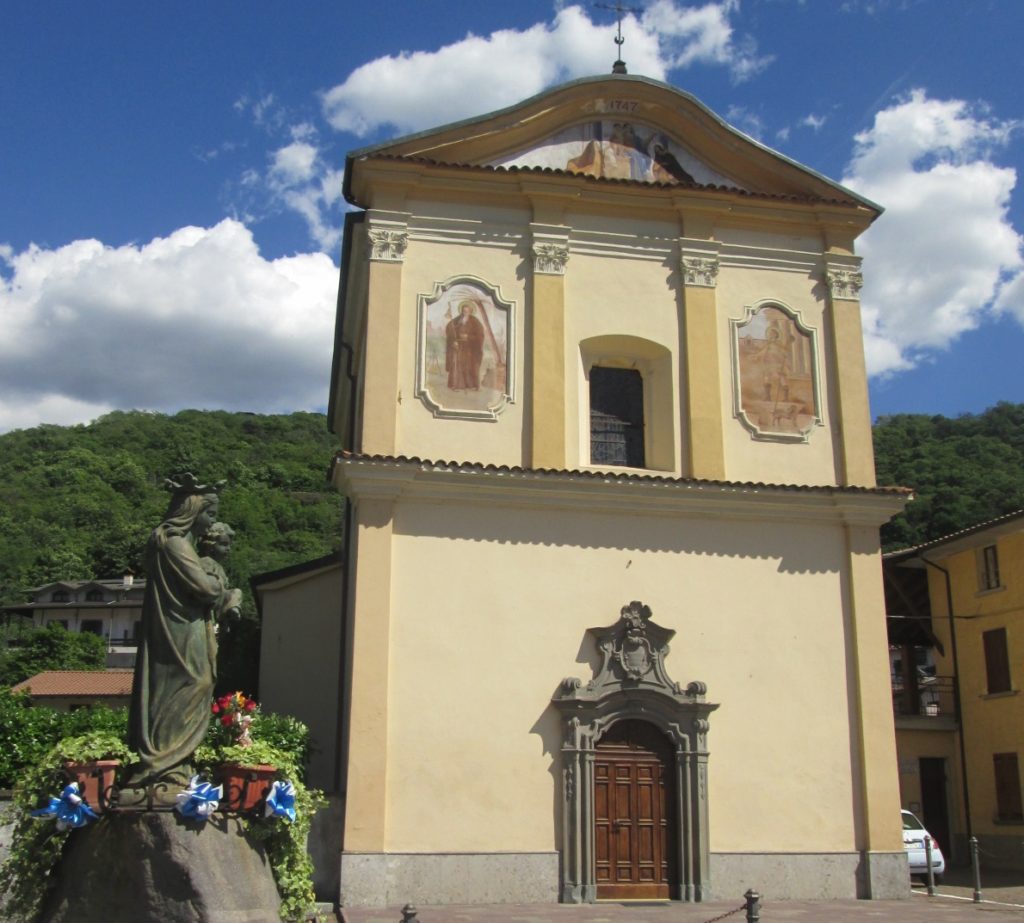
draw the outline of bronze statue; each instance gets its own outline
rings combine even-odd
[[[140,756],[140,763],[134,767],[128,784],[134,788],[162,782],[173,799],[175,786],[186,787],[192,772],[190,758],[203,739],[208,726],[216,673],[215,618],[240,603],[240,592],[229,587],[222,567],[211,556],[201,560],[195,546],[208,534],[218,515],[218,485],[202,484],[190,473],[166,484],[173,492],[166,515],[148,539],[145,555],[147,584],[142,613],[142,629],[135,670],[129,728],[129,744]]]

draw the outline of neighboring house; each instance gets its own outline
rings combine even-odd
[[[971,833],[978,838],[984,865],[1024,870],[1024,801],[1022,797],[1021,763],[1024,759],[1024,592],[1024,511],[1019,511],[884,558],[893,660],[893,698],[903,807],[916,812],[944,848],[948,842],[957,858],[966,859],[966,840]]]
[[[261,604],[273,627],[264,642],[261,678],[276,699],[291,695],[300,718],[339,730],[322,748],[344,807],[340,895],[342,905],[643,898],[724,899],[754,886],[775,898],[906,897],[909,886],[902,836],[878,528],[903,507],[909,492],[876,485],[858,295],[862,281],[854,241],[881,212],[870,201],[749,139],[685,92],[646,78],[619,74],[573,81],[505,110],[356,151],[345,162],[346,217],[329,421],[343,443],[332,476],[348,498],[343,562],[264,578]],[[304,699],[295,693],[312,678],[338,676],[337,685]]]
[[[5,606],[1,610],[8,619],[19,618],[36,629],[58,622],[71,632],[88,632],[104,637],[108,646],[107,667],[133,667],[140,630],[142,605],[146,581],[128,575],[117,580],[58,581],[28,590],[30,602]]]
[[[27,692],[33,705],[46,706],[58,711],[69,711],[92,705],[101,704],[111,708],[129,707],[134,670],[114,669],[102,671],[43,671],[12,687],[12,692]]]
[[[259,698],[264,711],[290,715],[301,715],[309,727],[312,750],[309,769],[309,783],[316,787],[329,790],[335,789],[338,740],[338,710],[337,703],[342,652],[341,621],[343,580],[341,555],[333,554],[318,559],[251,577],[250,583],[261,624]],[[307,644],[312,637],[316,639],[316,666],[312,669]]]

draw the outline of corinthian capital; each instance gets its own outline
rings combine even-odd
[[[547,242],[537,242],[532,245],[533,264],[534,272],[544,274],[564,275],[569,256],[569,249],[567,245]]]
[[[408,233],[404,231],[381,228],[371,228],[368,232],[368,237],[371,245],[370,260],[400,262],[404,259],[404,254],[408,241]]]
[[[684,284],[688,286],[716,287],[719,268],[719,262],[717,258],[711,257],[702,257],[682,256],[682,267]]]
[[[859,300],[859,293],[863,283],[863,277],[860,269],[851,269],[829,266],[826,270],[826,279],[830,294],[833,299],[854,300]]]

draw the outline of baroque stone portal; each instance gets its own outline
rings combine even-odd
[[[594,788],[593,767],[596,745],[614,724],[631,719],[647,722],[664,734],[675,750],[674,787],[675,816],[670,818],[679,847],[675,875],[682,900],[700,901],[708,888],[709,851],[707,785],[707,746],[708,716],[719,706],[705,701],[706,685],[693,680],[684,688],[669,678],[663,663],[675,632],[651,621],[651,608],[635,600],[622,608],[619,620],[608,627],[587,629],[602,657],[602,663],[589,683],[573,677],[564,679],[552,700],[563,720],[562,771],[563,780],[561,901],[573,903],[592,902],[598,897],[594,873]]]

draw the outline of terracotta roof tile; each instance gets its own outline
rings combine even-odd
[[[809,204],[822,204],[857,207],[857,203],[847,199],[829,198],[810,195],[806,196],[748,191],[735,186],[679,182],[662,182],[598,176],[551,167],[518,165],[509,166],[450,162],[419,156],[406,156],[394,154],[371,154],[362,159],[371,160],[396,161],[425,165],[496,173],[548,175],[578,178],[592,183],[622,185],[645,188],[672,189],[687,189],[723,193],[757,199]]]
[[[127,696],[131,694],[134,670],[77,671],[43,671],[12,687],[13,692],[27,691],[34,697],[79,696],[104,697],[119,696]]]
[[[779,484],[747,481],[742,482],[640,473],[622,473],[590,470],[550,469],[465,462],[430,460],[412,456],[369,455],[342,450],[336,453],[336,460],[345,461],[417,466],[423,469],[440,469],[452,471],[490,473],[527,477],[535,476],[556,478],[643,483],[678,486],[683,485],[715,487],[758,491],[762,490],[843,494],[864,494],[910,496],[914,491],[910,488],[895,486],[867,487],[860,486]]]

